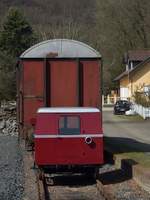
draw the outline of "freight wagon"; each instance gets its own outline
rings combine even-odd
[[[95,50],[89,46],[83,43],[77,41],[65,39],[56,39],[52,40],[45,41],[33,46],[24,52],[20,57],[17,69],[17,95],[18,119],[20,134],[22,138],[27,136],[28,129],[32,128],[35,124],[36,118],[36,112],[39,107],[94,107],[101,108],[101,76],[102,72],[101,68],[102,64],[101,59],[101,55]]]
[[[101,56],[96,50],[85,44],[77,41],[64,39],[56,39],[42,42],[33,46],[24,52],[20,57],[17,69],[17,94],[18,99],[17,103],[18,111],[18,119],[20,136],[28,140],[33,132],[35,139],[35,162],[42,171],[46,166],[49,169],[53,170],[62,166],[69,168],[87,167],[95,171],[99,165],[103,163],[103,139],[102,124],[101,101],[101,76],[102,72],[101,68],[102,64],[101,60]]]

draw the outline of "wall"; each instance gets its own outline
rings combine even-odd
[[[143,88],[144,85],[150,85],[150,62],[142,66],[141,67],[138,71],[134,72],[132,76],[131,74],[132,88],[132,94],[137,90],[137,86],[138,88],[141,87]]]
[[[125,76],[121,79],[120,80],[120,87],[128,87],[129,82],[128,77],[129,76]]]
[[[130,97],[131,95],[131,88],[130,90],[131,86],[131,82],[130,84],[128,75],[124,76],[120,81],[120,95],[121,99],[126,99]]]
[[[120,81],[120,88],[128,88],[128,91],[129,97],[132,97],[134,93],[137,89],[138,88],[143,88],[144,84],[146,87],[146,85],[150,85],[150,62],[144,65],[139,67],[140,68],[136,70],[129,74],[129,76],[127,75],[123,77]]]

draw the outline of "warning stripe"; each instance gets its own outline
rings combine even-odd
[[[40,139],[45,138],[84,138],[88,137],[95,138],[102,138],[103,136],[103,134],[87,134],[73,135],[58,135],[54,134],[56,135],[50,135],[42,134],[38,135],[40,134],[36,134],[35,133],[34,138],[42,138]]]

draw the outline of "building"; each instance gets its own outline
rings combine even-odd
[[[123,99],[130,99],[132,98],[134,93],[138,88],[139,91],[139,89],[144,92],[149,92],[150,90],[150,50],[139,50],[135,51],[130,51],[126,54],[124,58],[124,62],[126,66],[126,70],[114,79],[116,80],[114,81],[119,81],[120,85],[120,98]]]

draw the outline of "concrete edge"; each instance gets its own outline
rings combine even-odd
[[[25,145],[23,141],[20,141],[20,147],[22,148],[23,154],[23,158],[24,180],[24,191],[23,200],[42,200],[39,197],[39,189],[37,176],[35,170],[33,168],[33,156],[31,152],[27,152],[25,149]]]
[[[127,157],[119,155],[113,155],[113,151],[112,153],[109,148],[109,151],[108,149],[104,151],[106,151],[108,155],[110,155],[114,161],[115,167],[118,169],[122,169],[127,176],[135,180],[138,185],[142,188],[149,193],[150,193],[150,170],[149,168],[145,168],[131,159],[128,159]]]
[[[39,200],[45,200],[46,199],[45,192],[44,188],[43,181],[42,181],[38,179],[38,174],[37,176],[38,184],[39,196]]]
[[[99,180],[96,180],[96,184],[97,188],[102,196],[106,199],[104,200],[118,200],[115,196],[112,189],[111,190],[110,186],[106,186],[102,184]]]
[[[143,189],[149,193],[150,193],[150,169],[141,167],[140,165],[136,165],[138,166],[133,166],[133,178]]]

